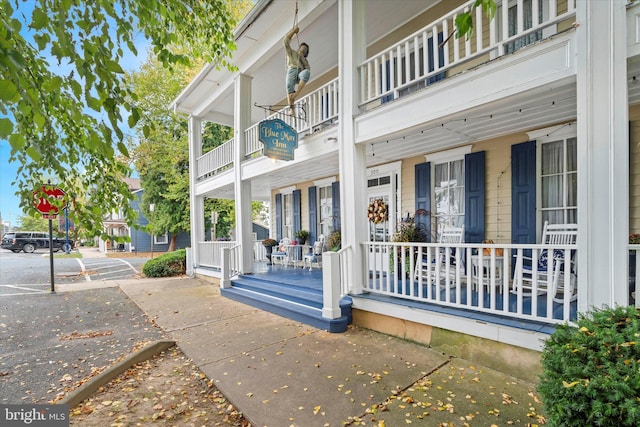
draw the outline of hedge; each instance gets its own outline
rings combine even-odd
[[[157,258],[151,259],[144,264],[142,271],[148,277],[167,277],[185,274],[186,270],[186,249],[181,249],[176,251],[165,254]]]
[[[579,317],[576,326],[560,325],[546,342],[542,356],[543,372],[538,388],[551,426],[640,426],[640,310],[631,306],[595,310]]]

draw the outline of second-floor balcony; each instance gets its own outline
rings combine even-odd
[[[357,68],[359,120],[364,130],[361,140],[374,142],[405,137],[400,130],[388,125],[399,122],[406,110],[394,115],[395,102],[405,99],[423,99],[422,124],[410,123],[413,132],[418,125],[425,132],[429,131],[434,150],[470,142],[458,138],[472,134],[474,140],[481,140],[512,132],[519,128],[536,128],[552,122],[576,120],[575,64],[567,64],[561,75],[550,68],[562,66],[571,59],[570,45],[575,45],[575,0],[499,0],[496,16],[490,22],[481,10],[476,10],[475,23],[477,29],[469,39],[450,37],[456,17],[475,2],[468,1],[423,25],[411,24],[418,29],[408,35],[388,43],[371,43],[366,52],[372,52]],[[245,138],[243,161],[262,156],[262,145],[258,137],[259,121],[278,117],[297,129],[302,145],[307,138],[337,123],[340,114],[338,101],[341,91],[337,77],[337,53],[333,51],[329,63],[322,65],[326,72],[308,85],[309,91],[296,101],[294,115],[282,101],[283,88],[274,82],[283,77],[281,58],[276,73],[274,66],[257,68],[252,99],[251,125],[243,130]],[[202,155],[197,162],[197,177],[200,182],[234,167],[234,139]],[[496,95],[491,100],[491,125],[487,126],[467,120],[469,116],[475,118],[472,102],[456,99],[470,87],[482,87],[475,76],[482,76]],[[520,69],[534,68],[531,73],[540,72],[536,86],[523,95],[521,88],[517,99],[506,86],[516,83],[503,81],[500,70],[510,66],[519,70],[509,70],[511,76],[517,76]],[[630,54],[639,53],[640,39],[634,36],[638,31],[640,4],[629,4],[627,11]],[[210,110],[220,110],[219,117],[228,117],[225,124],[233,125],[233,86],[228,86],[216,99]],[[385,146],[380,147],[377,158],[392,161],[420,153],[410,151],[411,140],[407,134],[407,146],[402,148],[397,144],[391,147],[392,153],[384,153]],[[640,85],[629,84],[629,103],[640,101]],[[335,4],[324,13],[330,16],[321,22],[337,26]],[[630,61],[629,76],[640,73],[639,61]],[[434,128],[444,119],[457,125],[453,131],[443,124],[439,130]],[[445,109],[439,102],[448,98],[455,98],[457,103]],[[526,106],[520,116],[512,115],[515,103]],[[475,101],[489,95],[485,92],[469,94]],[[195,112],[205,113],[207,105],[201,105]],[[521,65],[526,58],[538,61]],[[263,105],[266,95],[273,104]],[[382,135],[382,129],[387,129],[394,134]],[[262,87],[265,81],[270,81],[268,90]],[[549,69],[544,69],[545,60]],[[440,109],[433,107],[437,102]]]
[[[455,38],[452,34],[456,17],[472,8],[474,1],[467,1],[421,26],[416,22],[434,14],[424,10],[418,20],[405,17],[407,27],[418,28],[407,36],[399,37],[397,31],[386,34],[377,34],[368,27],[374,23],[367,22],[368,32],[389,42],[370,43],[367,51],[372,53],[357,69],[359,85],[357,104],[362,117],[370,111],[455,76],[472,73],[481,65],[516,52],[524,47],[538,43],[564,32],[572,30],[575,19],[575,0],[521,0],[517,1],[499,0],[497,12],[493,20],[488,20],[483,11],[477,8],[474,17],[475,30],[470,38]],[[303,142],[305,136],[312,135],[335,123],[339,116],[339,95],[338,78],[331,78],[325,84],[326,76],[337,73],[337,52],[327,55],[325,47],[313,46],[317,50],[322,50],[318,55],[331,58],[328,63],[319,65],[328,71],[318,78],[320,85],[308,85],[311,91],[296,101],[293,114],[284,104],[261,105],[264,89],[261,82],[278,80],[283,75],[254,75],[255,84],[251,126],[243,130],[245,138],[244,160],[261,156],[263,146],[258,137],[259,121],[278,117],[295,128]],[[197,173],[200,182],[233,167],[234,139],[198,158]],[[318,20],[324,25],[329,24],[337,28],[337,4],[333,5],[324,12],[327,17]],[[231,87],[220,95],[217,104],[227,100],[227,108],[233,99]],[[272,74],[274,66],[264,66],[254,72]],[[376,9],[371,5],[366,17],[374,16]],[[282,102],[281,98],[271,102]]]

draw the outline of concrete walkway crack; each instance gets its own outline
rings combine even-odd
[[[444,367],[450,364],[455,357],[453,356],[449,356],[448,359],[443,362],[429,371],[425,373],[413,382],[409,384],[403,388],[394,390],[391,396],[389,396],[383,401],[377,404],[371,405],[368,409],[375,407],[384,407],[390,404],[392,399],[413,387],[418,383],[423,380],[430,376]],[[361,420],[372,413],[367,409],[364,413],[359,416],[353,417],[352,421],[344,421],[343,426],[344,427],[354,426],[357,422],[359,425]]]

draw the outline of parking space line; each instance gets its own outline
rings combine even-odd
[[[91,281],[90,275],[86,274],[86,268],[84,264],[79,258],[75,258],[76,260],[79,264],[81,269],[81,273],[85,276],[86,281],[89,282]]]
[[[140,272],[135,268],[128,262],[122,259],[117,259],[119,260],[127,265],[137,274]]]
[[[36,294],[46,293],[49,291],[45,290],[40,290],[18,285],[0,285],[2,287],[4,287],[19,290],[26,290],[31,292],[20,292],[5,294],[0,294],[0,297],[5,296],[27,295]],[[39,285],[42,286],[50,286],[48,285]],[[34,286],[39,286],[37,285],[31,285]]]

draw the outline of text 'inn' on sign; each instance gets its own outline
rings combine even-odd
[[[296,130],[280,119],[273,119],[261,122],[259,126],[259,139],[264,145],[264,155],[270,158],[281,160],[294,160],[294,151],[298,144],[298,136]]]

